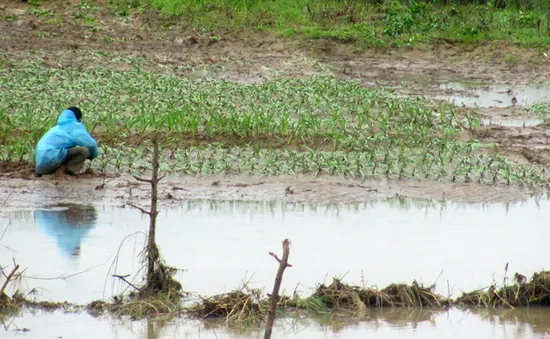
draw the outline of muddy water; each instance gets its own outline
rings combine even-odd
[[[437,96],[438,99],[444,99],[453,102],[457,105],[462,106],[485,108],[492,107],[508,107],[516,105],[519,106],[530,106],[536,103],[550,101],[550,88],[548,85],[540,86],[526,85],[484,84],[452,82],[448,83],[440,84],[439,89],[445,92]]]
[[[495,125],[507,127],[531,127],[536,126],[543,123],[545,121],[541,119],[528,118],[530,119],[482,119],[481,121],[482,125]]]
[[[276,262],[268,255],[269,251],[280,251],[281,241],[288,237],[292,242],[291,262],[294,266],[285,273],[283,287],[288,294],[296,290],[303,295],[309,295],[318,282],[330,282],[332,276],[339,276],[349,283],[383,287],[391,283],[418,281],[427,285],[436,284],[439,293],[456,297],[464,290],[486,287],[495,280],[500,284],[505,277],[504,266],[509,263],[508,277],[517,271],[529,277],[533,272],[548,268],[547,247],[550,231],[546,221],[550,218],[550,200],[510,204],[468,205],[404,199],[391,199],[362,205],[320,207],[298,204],[196,201],[187,203],[177,209],[162,211],[159,216],[158,242],[168,263],[183,270],[177,276],[188,291],[209,295],[231,290],[246,281],[251,287],[271,289],[276,268]],[[0,219],[0,233],[5,231],[0,250],[0,263],[12,262],[12,257],[26,270],[23,285],[41,299],[82,303],[104,298],[123,291],[128,286],[111,276],[132,274],[142,267],[138,255],[144,242],[148,219],[132,208],[67,206],[9,213]]]
[[[469,313],[457,310],[443,311],[415,310],[385,310],[369,312],[364,319],[353,321],[337,321],[329,317],[311,318],[291,318],[279,319],[272,338],[290,338],[303,339],[326,338],[358,338],[362,337],[391,339],[412,338],[438,339],[443,338],[467,338],[471,339],[504,338],[512,339],[549,338],[550,328],[550,310],[532,308],[531,309],[484,311]],[[0,337],[5,338],[84,338],[120,339],[133,338],[148,339],[169,338],[263,338],[262,330],[228,331],[219,323],[208,323],[183,319],[150,319],[132,322],[120,319],[102,318],[93,318],[85,314],[44,313],[32,314],[28,313],[11,321],[6,328],[0,328]]]

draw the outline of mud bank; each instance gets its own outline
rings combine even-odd
[[[287,176],[267,177],[252,176],[200,177],[166,177],[160,184],[159,202],[164,206],[178,206],[182,201],[199,199],[298,202],[320,204],[354,204],[372,200],[399,196],[415,198],[423,198],[471,203],[508,202],[522,201],[539,192],[506,186],[493,186],[471,183],[449,183],[426,181],[357,180],[334,177],[291,177]],[[84,175],[80,177],[62,176],[64,177],[48,176],[33,179],[11,178],[6,175],[0,175],[0,202],[3,210],[29,209],[53,204],[64,203],[97,204],[104,205],[147,204],[150,199],[150,188],[146,184],[137,182],[132,176],[123,176],[113,177],[101,175]]]

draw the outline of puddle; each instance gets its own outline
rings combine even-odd
[[[458,297],[462,291],[489,286],[495,279],[499,284],[504,280],[504,266],[509,263],[509,278],[517,271],[529,277],[534,272],[547,268],[547,240],[550,236],[550,228],[546,222],[550,217],[550,200],[509,204],[469,205],[405,199],[392,199],[358,205],[316,207],[302,204],[196,201],[187,202],[181,208],[161,211],[159,215],[157,239],[163,254],[169,264],[185,270],[177,275],[186,290],[205,295],[221,293],[236,288],[245,280],[253,288],[271,289],[277,266],[268,251],[281,251],[281,241],[288,237],[292,242],[290,261],[294,266],[285,273],[282,287],[288,295],[296,290],[303,295],[310,295],[318,282],[330,282],[333,276],[344,276],[344,281],[352,284],[384,287],[391,283],[419,281],[429,286],[437,281],[437,293]],[[82,303],[107,298],[128,288],[111,274],[127,275],[137,272],[142,265],[137,256],[144,242],[149,220],[133,208],[99,207],[67,205],[61,207],[4,214],[6,218],[0,218],[0,233],[5,232],[0,249],[0,263],[12,262],[12,257],[26,269],[23,290],[36,288],[35,295],[38,299]]]
[[[548,85],[542,86],[520,85],[492,84],[491,85],[470,83],[452,82],[439,84],[439,90],[444,92],[444,94],[438,94],[435,98],[446,100],[452,102],[456,105],[461,106],[484,108],[494,107],[503,108],[513,106],[530,106],[537,103],[550,100],[550,88]]]
[[[482,125],[494,125],[508,127],[533,127],[541,124],[545,121],[541,119],[536,119],[482,119],[481,122]]]
[[[550,309],[524,308],[526,309],[465,312],[454,309],[446,311],[387,309],[368,312],[363,321],[336,321],[328,316],[321,318],[279,318],[274,329],[273,338],[292,338],[301,339],[334,338],[347,339],[363,337],[388,339],[411,338],[435,339],[444,338],[466,338],[473,339],[502,338],[515,339],[548,338],[550,327]],[[13,319],[0,330],[0,337],[5,338],[25,338],[29,339],[56,338],[91,338],[114,339],[137,338],[149,339],[172,338],[263,338],[262,330],[227,331],[220,322],[202,322],[185,319],[148,319],[133,322],[106,317],[94,319],[86,314],[64,314],[60,312],[48,313],[38,312],[34,314],[27,313],[20,317]]]

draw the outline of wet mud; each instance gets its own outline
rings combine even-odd
[[[505,88],[518,92],[520,105],[529,101],[547,97],[547,92],[542,88],[537,96],[533,96],[535,85],[550,78],[550,60],[541,53],[534,51],[527,51],[511,46],[456,46],[445,43],[411,49],[384,51],[371,49],[361,50],[349,45],[330,40],[293,40],[264,34],[256,36],[251,34],[244,39],[222,34],[220,38],[215,40],[194,30],[163,29],[154,13],[130,20],[125,23],[100,7],[95,15],[102,17],[93,30],[83,22],[73,18],[77,8],[58,7],[54,4],[48,4],[52,9],[58,12],[63,25],[52,24],[47,17],[36,16],[27,12],[29,5],[13,0],[8,0],[8,4],[0,9],[0,13],[18,20],[0,20],[0,30],[11,32],[0,40],[3,56],[21,60],[41,60],[52,66],[77,67],[88,66],[89,58],[101,51],[113,54],[105,66],[122,67],[132,67],[131,63],[120,59],[126,56],[134,56],[147,61],[147,66],[158,71],[199,78],[212,77],[251,83],[274,77],[297,77],[315,74],[331,74],[352,79],[357,79],[372,84],[410,87],[409,94],[417,90],[445,94],[450,90],[464,92],[471,83],[481,83],[488,87],[489,93],[498,94]],[[514,54],[516,61],[512,64],[504,61]],[[113,43],[105,43],[105,37],[111,38]],[[142,29],[148,26],[156,29]]]
[[[523,201],[537,193],[528,188],[523,189],[504,185],[500,186],[490,186],[473,183],[451,183],[413,180],[367,180],[349,179],[331,176],[310,177],[278,176],[226,176],[222,177],[208,176],[166,177],[159,186],[159,202],[161,206],[176,207],[188,200],[205,199],[255,201],[273,201],[327,204],[355,204],[379,199],[397,197],[409,197],[472,203],[508,202]],[[0,174],[0,204],[4,211],[36,208],[54,204],[67,203],[113,205],[120,206],[131,204],[148,205],[150,200],[150,187],[145,183],[138,182],[131,176],[112,176],[101,174],[87,174],[77,177],[62,175],[46,175],[40,178],[24,175],[18,172]]]

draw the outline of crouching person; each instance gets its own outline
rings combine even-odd
[[[84,165],[86,158],[91,160],[99,156],[99,150],[96,141],[90,135],[81,123],[82,113],[78,107],[71,107],[62,112],[58,119],[57,125],[49,130],[39,141],[36,148],[36,161],[35,170],[37,175],[50,174],[55,172],[63,167],[63,173],[73,175],[80,173]]]

